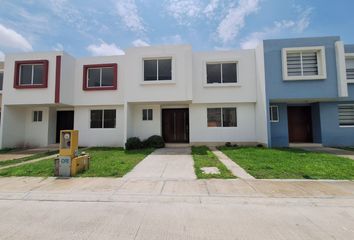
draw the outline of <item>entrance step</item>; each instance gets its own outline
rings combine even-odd
[[[188,143],[166,143],[165,146],[167,148],[183,148],[190,147],[190,144]]]

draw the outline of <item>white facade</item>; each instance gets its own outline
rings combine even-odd
[[[7,55],[5,61],[5,74],[3,90],[1,136],[0,140],[1,148],[17,146],[44,146],[55,143],[58,129],[63,127],[64,120],[75,129],[79,130],[79,142],[81,146],[123,146],[128,137],[138,137],[143,140],[153,135],[160,135],[168,139],[168,131],[173,131],[175,136],[180,128],[184,135],[178,137],[191,144],[201,144],[218,145],[227,142],[243,144],[268,143],[264,85],[263,55],[262,50],[219,51],[211,52],[193,52],[190,45],[143,47],[127,49],[125,55],[104,57],[92,57],[76,59],[64,52],[26,53]],[[15,88],[14,80],[21,70],[15,68],[17,61],[32,61],[35,60],[48,60],[48,82],[45,88]],[[107,65],[114,64],[117,68],[117,83],[115,89],[87,89],[87,84],[84,79],[90,68]],[[222,70],[224,64],[232,63],[236,65],[236,82],[207,83],[207,64],[220,64]],[[171,63],[171,79],[152,81],[144,79],[144,61],[151,62],[157,66],[156,74],[164,77],[163,72],[159,73],[159,67],[167,62]],[[223,109],[224,107],[236,112],[236,116],[232,115],[232,126],[226,126],[224,113],[220,114],[221,127],[208,126],[208,109]],[[35,111],[41,111],[41,121],[36,121]],[[96,71],[100,73],[102,82],[103,69]],[[92,122],[93,116],[98,116],[96,122]],[[115,113],[115,120],[110,119],[113,113]],[[225,77],[221,69],[221,79]]]

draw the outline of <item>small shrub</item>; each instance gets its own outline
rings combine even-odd
[[[143,141],[143,146],[147,148],[161,148],[165,147],[165,143],[162,137],[157,135],[154,135],[152,136],[147,139]]]
[[[237,144],[234,144],[231,146],[236,148],[240,146]]]
[[[225,147],[232,147],[232,146],[231,142],[226,142],[225,145]]]
[[[257,144],[256,146],[259,148],[263,148],[265,146],[262,144]]]
[[[139,149],[143,147],[142,144],[141,140],[139,138],[135,137],[130,137],[132,138],[128,138],[126,144],[125,143],[125,148],[128,150]]]

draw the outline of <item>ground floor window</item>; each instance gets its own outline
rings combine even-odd
[[[33,111],[33,122],[42,122],[42,118],[43,112],[41,111]]]
[[[142,120],[144,121],[149,120],[153,120],[153,110],[151,109],[143,109],[142,112]]]
[[[106,109],[104,110],[91,110],[91,117],[90,124],[90,128],[115,128],[116,124],[116,110],[112,109]]]
[[[207,108],[207,113],[208,127],[236,127],[237,125],[237,117],[236,108]]]
[[[338,107],[339,125],[342,126],[354,126],[354,104],[339,104]]]
[[[270,117],[270,122],[279,122],[279,110],[277,105],[272,105],[269,107]]]

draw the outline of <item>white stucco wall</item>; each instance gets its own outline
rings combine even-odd
[[[138,137],[142,140],[143,140],[153,135],[160,135],[161,137],[161,112],[160,105],[133,105],[131,106],[132,110],[132,113],[130,121],[132,121],[132,136],[137,137]],[[145,109],[153,109],[153,120],[147,120],[143,121],[142,118],[142,110]]]
[[[125,87],[125,99],[129,102],[147,102],[170,101],[184,101],[192,99],[192,50],[190,45],[176,45],[172,46],[143,47],[127,49],[126,52],[124,66],[125,71],[124,75]],[[172,81],[157,81],[143,82],[143,58],[158,58],[160,57],[172,57]]]
[[[256,142],[255,117],[255,107],[254,103],[235,103],[231,104],[190,104],[190,143],[205,143],[212,142],[212,143],[219,142],[221,143],[228,142],[252,143]],[[207,108],[214,108],[217,107],[237,107],[237,127],[207,127]]]
[[[237,102],[256,102],[256,75],[255,50],[240,50],[238,51],[224,51],[202,52],[193,53],[193,103],[214,103]],[[233,86],[228,86],[221,84],[207,84],[206,67],[206,62],[222,62],[225,61],[233,61],[237,62],[237,83]]]
[[[25,146],[32,147],[43,146],[47,146],[48,144],[48,137],[49,115],[49,108],[47,107],[32,107],[26,109],[25,112]],[[42,111],[42,121],[40,122],[34,122],[33,119],[33,111]]]
[[[24,53],[10,54],[6,55],[5,64],[5,70],[3,89],[3,98],[4,104],[8,105],[21,104],[25,105],[38,104],[54,104],[55,88],[56,62],[56,56],[62,54],[62,52],[31,52],[29,53]],[[16,89],[13,87],[14,83],[14,79],[15,61],[22,61],[26,60],[49,60],[48,69],[48,88],[30,89]]]
[[[97,57],[81,58],[76,61],[75,78],[75,84],[70,86],[74,87],[74,105],[82,106],[99,105],[107,105],[124,104],[124,94],[123,74],[125,70],[123,66],[123,60],[124,56],[106,56],[104,57]],[[93,64],[104,64],[107,63],[114,63],[118,64],[118,69],[117,90],[107,90],[83,91],[83,66]],[[125,80],[128,81],[128,79]]]
[[[79,107],[75,107],[74,112],[74,129],[79,130],[79,146],[124,146],[124,118],[124,106],[110,105],[108,106],[95,106],[85,107],[83,106]],[[116,128],[113,129],[109,128],[105,129],[105,128],[90,129],[90,110],[94,109],[116,109]]]
[[[77,80],[75,77],[76,65],[76,61],[73,57],[68,54],[64,52],[62,56],[61,65],[61,69],[60,90],[60,103],[65,104],[72,105],[74,102],[74,88],[75,84],[74,84]]]
[[[24,108],[16,107],[10,107],[4,106],[2,110],[1,123],[1,133],[2,131],[1,140],[1,148],[23,146],[25,139],[25,120],[26,112]]]

